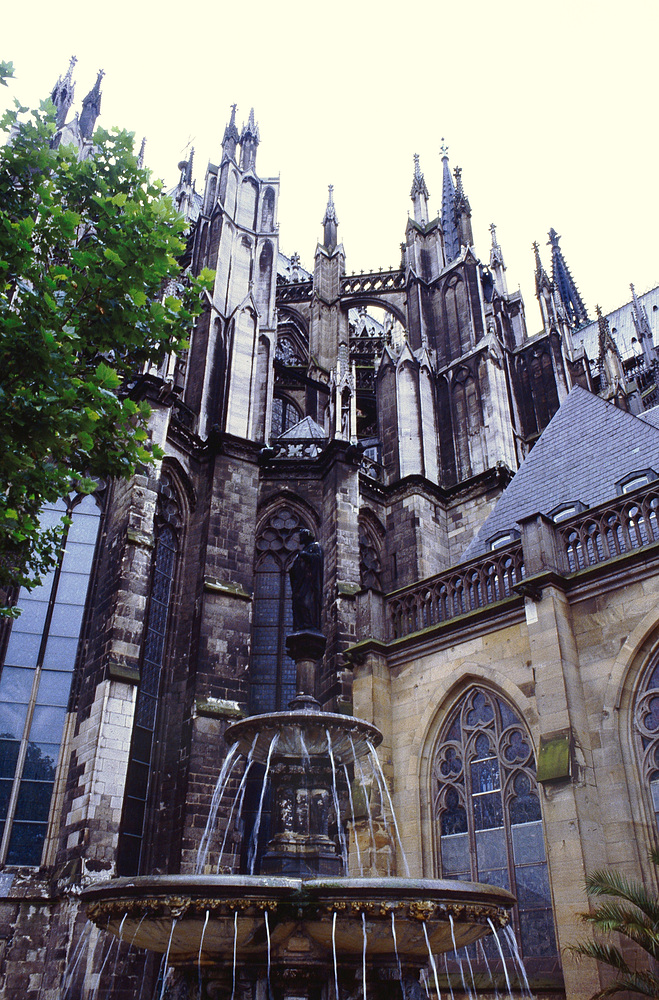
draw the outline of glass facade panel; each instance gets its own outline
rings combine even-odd
[[[25,822],[15,821],[12,825],[6,860],[7,865],[17,865],[36,866],[40,864],[47,827],[47,823]]]
[[[59,565],[44,577],[42,584],[31,592],[22,589],[17,600],[23,613],[12,625],[0,681],[0,813],[4,821],[0,854],[0,863],[23,865],[40,864],[70,688],[76,657],[101,511],[93,497],[71,497],[67,506],[63,502],[45,507],[40,518],[42,526],[53,526],[67,512],[72,523],[64,529]],[[18,781],[18,794],[12,798],[12,789]]]
[[[165,656],[165,644],[168,628],[178,543],[178,537],[174,527],[181,524],[180,507],[167,474],[161,476],[159,504],[157,518],[160,523],[154,552],[151,583],[142,658],[140,683],[136,698],[135,720],[128,766],[117,862],[118,872],[123,875],[137,874],[140,870],[144,823],[147,809],[152,750],[158,714],[158,701]]]

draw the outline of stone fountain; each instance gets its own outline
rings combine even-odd
[[[166,995],[200,1000],[348,1000],[355,997],[420,999],[425,993],[418,982],[422,968],[435,965],[432,956],[464,947],[508,922],[508,911],[515,901],[507,891],[487,885],[458,881],[388,877],[350,877],[347,840],[336,835],[341,828],[337,775],[354,766],[382,741],[377,728],[357,718],[323,712],[313,693],[315,668],[324,651],[325,638],[316,628],[322,583],[322,549],[310,538],[302,551],[321,556],[320,585],[316,563],[303,581],[303,600],[312,595],[311,614],[296,604],[296,588],[293,584],[295,631],[286,644],[297,665],[297,693],[288,711],[249,717],[227,728],[225,741],[264,766],[270,781],[273,831],[265,850],[249,866],[260,874],[139,876],[98,883],[82,893],[90,918],[103,929],[139,947],[163,954],[172,970]]]

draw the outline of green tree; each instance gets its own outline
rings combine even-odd
[[[571,949],[575,954],[592,958],[614,970],[616,977],[612,983],[594,994],[592,1000],[626,992],[647,997],[659,998],[659,975],[653,970],[659,959],[659,898],[639,882],[627,878],[614,870],[597,870],[586,878],[586,891],[590,898],[606,897],[603,902],[597,904],[591,912],[584,915],[584,920],[593,927],[600,937],[616,933],[636,946],[639,960],[630,965],[619,946],[602,940],[584,942]],[[655,867],[659,866],[659,848],[651,852],[650,858]]]
[[[41,506],[75,490],[92,491],[95,478],[130,477],[137,468],[160,456],[148,437],[149,404],[130,398],[125,388],[147,363],[158,362],[166,352],[181,350],[201,306],[201,294],[207,275],[196,281],[183,280],[176,260],[184,248],[185,223],[148,170],[141,168],[133,152],[133,134],[118,130],[94,132],[94,155],[81,163],[73,146],[52,147],[56,129],[54,107],[49,100],[23,120],[26,110],[16,103],[0,122],[9,139],[0,150],[0,484],[0,587],[33,586],[55,558],[60,530],[42,531],[38,518]],[[0,83],[14,75],[11,63],[0,63]],[[176,294],[162,295],[172,284]]]

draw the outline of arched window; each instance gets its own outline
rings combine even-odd
[[[285,638],[292,630],[291,592],[288,569],[300,547],[299,530],[308,526],[290,506],[277,507],[263,524],[256,540],[256,562],[254,582],[252,639],[250,669],[250,711],[257,713],[286,709],[295,694],[295,663],[285,652]]]
[[[73,672],[76,659],[100,519],[100,510],[93,496],[78,496],[45,506],[39,519],[43,527],[55,526],[66,513],[72,520],[65,530],[57,563],[42,579],[42,583],[29,592],[22,588],[17,601],[23,612],[13,623],[0,679],[0,863],[12,865],[39,865],[41,861]]]
[[[153,751],[166,642],[172,599],[172,593],[182,516],[177,494],[167,473],[161,476],[156,522],[156,542],[153,559],[153,567],[142,654],[139,689],[137,693],[134,724],[127,772],[121,830],[119,841],[117,868],[121,875],[132,875],[140,872],[143,834],[149,793]]]
[[[363,522],[360,520],[359,530],[360,583],[363,589],[371,589],[382,592],[382,586],[380,548]]]
[[[523,958],[532,971],[555,965],[557,953],[540,805],[535,774],[535,761],[531,741],[523,722],[507,702],[487,689],[474,686],[465,693],[450,715],[438,741],[433,760],[433,816],[436,834],[438,868],[444,878],[474,880],[507,888],[517,897],[518,903],[513,912],[514,928]]]
[[[282,396],[273,397],[271,433],[272,438],[278,437],[283,433],[302,419],[302,415],[296,404],[286,397]]]
[[[642,779],[656,823],[655,835],[659,834],[659,663],[653,663],[646,673],[639,688],[636,698],[633,717],[637,751]]]

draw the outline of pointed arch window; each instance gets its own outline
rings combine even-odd
[[[166,472],[161,475],[156,522],[156,542],[153,559],[153,567],[143,647],[139,687],[137,692],[134,725],[126,779],[123,813],[118,852],[117,868],[121,875],[136,875],[143,866],[142,849],[149,794],[162,674],[165,661],[167,635],[171,614],[172,599],[182,517],[181,506],[171,479]]]
[[[295,425],[303,418],[300,410],[294,402],[285,396],[279,395],[275,395],[273,399],[272,412],[271,438],[276,438]]]
[[[40,516],[42,527],[54,527],[66,513],[71,523],[65,528],[56,565],[43,577],[40,585],[29,591],[22,587],[17,602],[23,613],[13,622],[0,678],[0,863],[34,866],[41,864],[66,716],[100,522],[100,509],[94,497],[76,495],[53,504],[45,504]]]
[[[659,836],[659,662],[654,662],[646,673],[638,690],[634,707],[633,719],[637,753],[643,783],[655,821],[655,837]]]
[[[437,866],[443,877],[479,881],[507,888],[517,897],[518,903],[513,912],[514,927],[523,958],[531,970],[549,969],[557,963],[557,952],[535,763],[531,739],[521,719],[506,701],[485,688],[474,686],[465,693],[450,715],[438,741],[432,764],[433,816],[436,834]]]
[[[293,630],[291,594],[288,570],[299,548],[299,531],[308,526],[291,506],[283,506],[276,509],[263,524],[257,536],[253,604],[253,618],[250,674],[250,711],[258,713],[285,709],[294,696],[296,678],[294,661],[286,654],[285,637]]]

